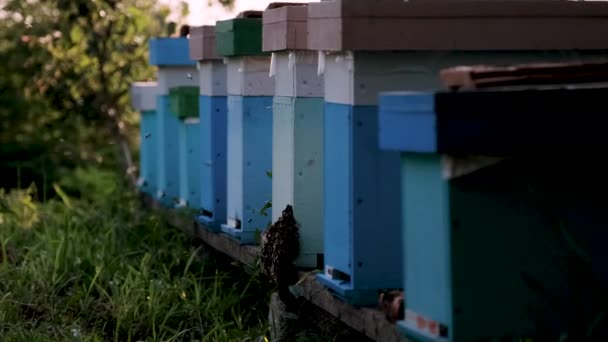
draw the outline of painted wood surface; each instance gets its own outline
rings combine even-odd
[[[520,156],[535,153],[604,150],[607,146],[600,120],[605,110],[604,99],[608,94],[608,86],[567,86],[550,86],[533,89],[505,89],[461,92],[387,93],[379,96],[382,108],[380,118],[380,145],[382,149],[427,153],[451,154],[455,155]],[[573,113],[577,113],[577,120],[572,120]]]
[[[376,147],[378,137],[377,106],[353,106],[326,102],[325,107],[324,163],[325,191],[324,199],[325,259],[325,273],[319,277],[322,282],[343,297],[346,301],[360,305],[375,305],[377,301],[378,289],[402,288],[401,230],[399,153],[381,151]]]
[[[274,52],[271,73],[275,81],[275,94],[273,102],[273,159],[272,196],[273,200],[272,215],[273,223],[278,219],[287,205],[292,205],[300,230],[301,255],[295,264],[302,267],[323,267],[320,263],[323,252],[323,94],[323,78],[317,75],[316,54],[308,51]]]
[[[270,74],[274,79],[274,95],[284,97],[315,97],[322,98],[324,95],[324,81],[323,76],[318,75],[318,56],[316,52],[310,51],[288,51],[286,52],[278,52],[272,54],[270,65]]]
[[[340,293],[352,302],[357,300],[372,303],[375,296],[371,288],[402,287],[402,282],[379,281],[387,276],[383,274],[369,275],[362,273],[356,281],[352,274],[358,271],[356,258],[365,258],[365,253],[380,255],[371,246],[372,239],[365,230],[367,226],[375,227],[382,226],[385,241],[397,241],[402,232],[394,227],[400,226],[401,218],[391,221],[389,217],[401,216],[399,188],[399,156],[394,153],[392,162],[382,167],[382,171],[378,171],[379,163],[373,159],[373,155],[369,147],[357,142],[355,126],[365,121],[357,122],[351,111],[368,111],[368,116],[377,119],[377,108],[378,94],[383,91],[440,89],[442,84],[438,74],[441,69],[453,65],[488,63],[498,64],[516,61],[532,61],[541,57],[546,59],[561,60],[568,58],[569,53],[556,51],[551,53],[517,52],[502,53],[492,52],[344,52],[333,54],[322,54],[320,61],[325,84],[326,120],[325,132],[331,132],[331,137],[325,136],[325,182],[332,185],[331,189],[325,188],[325,249],[326,273],[321,278],[326,284]],[[377,209],[355,212],[360,192],[372,191],[373,202],[387,209],[387,203],[396,202],[397,206],[383,214],[373,214]],[[384,264],[375,268],[379,273],[391,269],[402,273],[401,261],[392,261],[399,258],[398,250],[393,258],[383,257]],[[380,172],[388,172],[393,176],[381,176],[382,186],[390,187],[381,191],[372,187],[374,183],[363,177],[357,179],[354,175],[365,175],[369,178],[379,177]],[[375,136],[369,143],[377,147],[378,134],[369,131],[369,137]],[[581,53],[580,58],[598,57],[598,53]],[[372,221],[380,218],[386,223],[380,225]],[[338,270],[335,281],[330,274],[334,270]],[[356,239],[357,234],[366,237],[361,240]],[[352,161],[364,160],[360,165]],[[374,121],[373,125],[376,130],[378,122]],[[382,191],[389,192],[390,196],[385,195]],[[400,243],[395,248],[402,248]],[[329,129],[330,121],[334,121]],[[329,171],[336,175],[330,176]]]
[[[180,188],[179,193],[179,206],[186,206],[195,209],[200,209],[201,205],[201,172],[202,156],[200,151],[201,147],[201,140],[200,119],[198,118],[188,118],[179,122],[179,167],[180,179],[179,184]]]
[[[158,187],[156,195],[164,205],[171,207],[176,205],[179,201],[180,192],[179,179],[179,126],[176,113],[172,113],[170,94],[172,88],[184,86],[198,86],[199,80],[195,67],[196,63],[188,58],[188,38],[152,38],[149,44],[150,64],[158,67],[157,75],[158,79],[157,100],[157,139],[156,143],[158,147]]]
[[[486,1],[430,2],[383,0],[337,0],[309,4],[309,25],[308,44],[310,49],[329,51],[355,50],[359,51],[406,50],[433,50],[438,51],[461,50],[509,50],[604,49],[608,49],[608,43],[594,33],[608,30],[608,4],[601,2],[535,1]]]
[[[579,311],[591,320],[595,311],[593,295],[578,295],[589,290],[589,285],[576,285],[581,275],[566,267],[576,259],[568,241],[575,238],[590,256],[588,274],[608,285],[608,274],[605,270],[608,254],[597,242],[607,238],[604,213],[603,195],[608,189],[604,166],[580,167],[590,164],[598,143],[576,133],[578,124],[593,125],[589,119],[565,121],[555,135],[572,137],[579,146],[574,154],[558,142],[554,148],[530,154],[525,148],[504,161],[497,161],[455,178],[446,177],[446,157],[440,148],[420,148],[418,130],[441,134],[441,116],[431,114],[442,111],[450,126],[462,118],[465,124],[453,127],[452,138],[466,140],[473,136],[487,138],[475,141],[477,145],[491,146],[497,134],[503,147],[511,141],[521,142],[527,135],[512,129],[518,125],[505,124],[511,135],[493,133],[485,123],[505,117],[538,128],[540,140],[548,139],[543,130],[554,128],[550,122],[561,121],[561,112],[576,112],[578,116],[597,117],[605,95],[605,86],[523,90],[477,91],[458,93],[394,93],[381,96],[380,123],[380,145],[392,150],[402,150],[403,218],[406,303],[406,320],[400,324],[408,335],[431,341],[428,320],[445,325],[446,340],[459,341],[506,336],[528,336],[539,332],[539,320],[554,320],[557,308],[545,301],[537,289],[541,286],[565,303],[574,301],[587,309]],[[437,120],[433,127],[413,119],[430,114]],[[551,333],[559,334],[565,323],[555,320]],[[541,128],[535,125],[535,115],[547,123]],[[499,92],[509,101],[499,101]],[[564,156],[568,156],[569,162],[563,163]],[[446,102],[443,96],[454,97]]]
[[[200,84],[199,82],[200,95],[207,96],[227,96],[227,66],[221,61],[204,61],[198,63],[198,69]]]
[[[172,112],[176,114],[179,119],[183,120],[187,118],[198,118],[199,114],[199,107],[198,109],[199,101],[198,102],[199,94],[199,87],[185,86],[174,87],[170,90],[171,108]]]
[[[158,86],[158,94],[163,95],[169,95],[172,88],[185,86],[190,87],[197,87],[199,84],[199,76],[195,66],[168,66],[166,67],[162,67],[157,70]]]
[[[272,221],[276,222],[287,205],[292,205],[295,217],[299,225],[300,243],[300,256],[296,264],[303,267],[317,267],[319,259],[323,252],[323,123],[323,98],[274,97],[273,104],[273,127],[272,208]]]
[[[324,68],[321,68],[324,73],[326,102],[362,105],[373,105],[377,104],[379,92],[394,91],[429,91],[445,89],[438,73],[443,69],[460,65],[470,65],[485,64],[504,65],[530,63],[536,61],[554,62],[576,60],[592,60],[605,57],[607,52],[577,51],[460,51],[426,52],[417,51],[405,52],[346,52],[323,54]]]
[[[158,156],[158,184],[157,197],[164,205],[173,206],[178,203],[179,195],[179,167],[178,150],[179,142],[178,138],[179,122],[176,116],[170,110],[170,100],[168,95],[157,96],[157,110]]]
[[[133,82],[130,87],[131,103],[135,110],[140,111],[140,158],[138,186],[143,192],[154,195],[157,190],[156,161],[156,122],[157,118],[156,113],[156,98],[158,94],[158,82]]]
[[[294,4],[265,10],[263,14],[263,51],[303,50],[307,50],[307,25],[308,15],[307,4]]]
[[[271,200],[272,192],[272,183],[268,174],[272,169],[272,97],[274,89],[274,82],[268,75],[270,57],[257,56],[227,57],[227,90],[228,94],[227,115],[227,221],[221,229],[243,243],[258,243],[259,233],[265,229],[271,217],[259,214],[266,202]]]
[[[227,67],[227,90],[229,95],[246,96],[274,96],[275,83],[273,79],[269,77],[269,69],[271,60],[271,56],[245,56],[243,57],[230,57],[226,59]]]
[[[545,158],[505,162],[453,180],[447,180],[441,176],[441,155],[405,153],[403,157],[405,254],[406,268],[406,301],[408,310],[446,325],[449,339],[457,341],[504,336],[528,336],[537,332],[539,320],[555,315],[555,308],[529,283],[533,278],[543,288],[569,302],[576,292],[572,270],[564,266],[573,260],[566,241],[559,228],[559,224],[566,224],[570,232],[578,236],[602,236],[599,230],[590,229],[588,221],[599,208],[596,204],[587,208],[589,216],[582,220],[561,221],[554,219],[560,216],[564,219],[576,207],[571,204],[582,200],[564,187],[565,174],[573,175],[570,170],[559,171],[548,177],[546,171],[553,168],[557,159]],[[407,319],[402,325],[407,333],[420,334],[421,328]],[[595,260],[607,260],[599,249],[587,249],[596,256]],[[606,182],[593,177],[600,190],[605,190]],[[557,333],[560,323],[556,322],[552,333]],[[582,302],[589,304],[590,299],[577,298]],[[594,200],[584,199],[587,205]]]
[[[226,20],[218,21],[215,26],[216,32],[216,51],[221,56],[252,56],[265,54],[262,50],[262,20],[260,11],[260,18],[237,18]]]
[[[131,84],[130,91],[131,99],[131,103],[135,110],[142,112],[143,111],[150,111],[156,109],[156,97],[158,93],[158,82],[135,82]]]
[[[268,174],[272,169],[272,96],[239,96],[229,95],[228,100],[228,110],[227,133],[228,137],[227,148],[228,155],[227,160],[227,223],[221,226],[223,231],[238,239],[242,243],[258,243],[259,233],[263,231],[270,221],[270,217],[262,215],[260,211],[267,201],[271,200],[272,192],[272,182]]]
[[[188,38],[152,38],[149,43],[149,54],[150,64],[161,67],[164,66],[195,66],[197,63],[189,58],[189,53]]]
[[[219,231],[222,224],[226,223],[227,183],[227,96],[227,66],[221,61],[207,61],[198,62],[200,85],[199,110],[201,124],[200,126],[201,132],[201,202],[202,214],[197,219],[212,231]]]
[[[220,59],[220,58],[216,50],[215,27],[214,25],[206,25],[204,26],[200,26],[190,27],[189,48],[189,56],[192,61],[207,61]]]
[[[141,111],[140,132],[140,176],[138,183],[140,190],[153,196],[157,190],[157,165],[156,161],[157,155],[157,147],[156,143],[158,139],[156,138],[157,126],[157,122],[156,111],[152,110]]]
[[[201,172],[201,207],[203,212],[199,219],[205,226],[214,231],[220,230],[220,225],[226,222],[227,180],[227,168],[226,164],[227,152],[227,100],[226,96],[212,96],[200,95],[200,115],[201,143],[200,145],[202,161]]]

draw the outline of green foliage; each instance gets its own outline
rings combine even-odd
[[[269,289],[267,282],[256,272],[248,272],[234,266],[222,272],[213,258],[200,259],[197,250],[190,247],[189,238],[180,231],[165,226],[161,218],[143,212],[135,195],[122,189],[123,184],[115,173],[91,169],[75,172],[70,180],[61,180],[55,185],[61,189],[63,196],[40,204],[32,199],[34,189],[0,192],[0,247],[3,252],[0,274],[0,335],[5,341],[223,341],[254,340],[266,332],[266,318]],[[69,196],[77,193],[81,198]]]
[[[120,145],[135,146],[138,118],[130,106],[129,87],[132,82],[153,79],[154,69],[148,64],[148,41],[150,37],[162,35],[169,10],[156,4],[155,0],[81,0],[29,1],[7,0],[4,7],[5,16],[0,19],[0,91],[0,159],[5,168],[24,168],[33,174],[31,178],[43,178],[39,173],[47,172],[50,180],[55,178],[57,166],[99,165],[116,166],[125,159]]]

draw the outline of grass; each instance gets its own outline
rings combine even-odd
[[[135,195],[124,188],[116,175],[98,170],[80,170],[53,187],[58,197],[41,203],[34,200],[37,190],[33,187],[23,190],[0,191],[0,341],[256,341],[267,333],[267,305],[270,293],[268,283],[254,270],[249,272],[235,266],[219,272],[215,259],[207,258],[201,260],[185,234],[164,224],[162,218],[143,212]]]

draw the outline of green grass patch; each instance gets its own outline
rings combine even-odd
[[[95,170],[78,170],[53,186],[58,196],[43,203],[35,201],[37,189],[0,191],[0,335],[4,341],[256,341],[267,332],[267,305],[271,289],[266,280],[255,271],[233,267],[220,271],[216,261],[211,258],[200,259],[188,236],[178,230],[166,226],[162,219],[142,209],[135,193],[129,192],[114,173]]]

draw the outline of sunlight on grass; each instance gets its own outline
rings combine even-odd
[[[60,197],[41,204],[32,200],[35,189],[0,191],[0,242],[2,267],[0,271],[0,334],[4,341],[256,341],[266,333],[266,319],[269,288],[266,282],[258,276],[235,267],[220,272],[214,259],[201,260],[183,232],[165,226],[162,220],[143,211],[134,194],[126,191],[114,175],[96,170],[80,170],[55,186]]]

